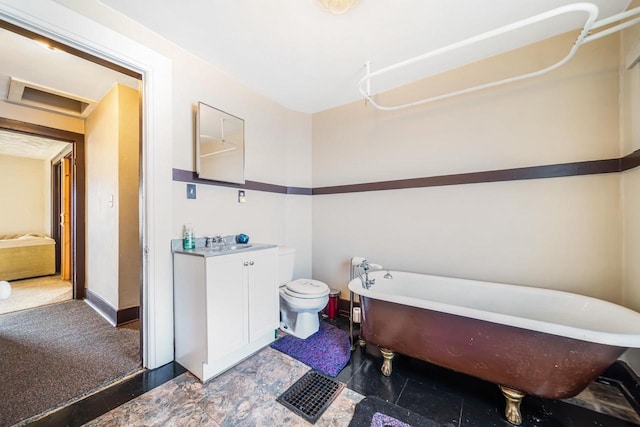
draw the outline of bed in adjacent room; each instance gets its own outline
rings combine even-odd
[[[55,241],[46,235],[39,233],[24,233],[26,234],[8,235],[0,235],[0,280],[15,280],[55,274],[56,270],[55,261]]]

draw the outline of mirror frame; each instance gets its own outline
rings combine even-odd
[[[196,165],[196,171],[198,178],[202,179],[239,184],[245,184],[245,128],[243,119],[211,106],[202,102],[198,102],[196,117],[196,139],[195,143]],[[231,121],[240,127],[240,133],[232,135],[230,139],[225,139],[225,121]],[[210,152],[206,152],[205,146],[215,144],[220,148]],[[207,163],[214,163],[208,165],[204,164],[203,158],[208,158]],[[219,156],[214,159],[213,156]]]

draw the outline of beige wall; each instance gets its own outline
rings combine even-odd
[[[620,104],[621,154],[626,155],[636,150],[640,149],[640,66],[638,62],[640,55],[640,25],[635,25],[621,32],[620,57]],[[640,7],[640,0],[634,0],[630,5],[628,9]]]
[[[62,115],[11,103],[4,100],[0,100],[0,117],[9,119],[68,131],[78,133],[84,133],[84,120],[82,119]],[[43,213],[44,219],[42,233],[51,234],[51,198],[49,197],[51,181],[50,180],[51,171],[50,162],[44,162],[44,175],[43,190],[45,195],[43,209]]]
[[[313,197],[313,276],[344,291],[348,277],[348,259],[357,254],[389,268],[565,290],[619,302],[622,298],[619,178],[615,174],[322,196]],[[358,102],[313,115],[313,183],[316,187],[541,165],[618,157],[618,36],[614,35],[581,47],[576,57],[562,68],[538,78],[406,110],[383,113]],[[567,52],[576,35],[565,35],[433,77],[379,96],[378,102],[393,105],[509,75],[539,69]]]
[[[85,147],[86,165],[86,239],[88,243],[86,249],[86,287],[101,297],[116,309],[118,305],[118,150],[118,92],[113,88],[100,101],[86,121]],[[113,199],[113,205],[109,204]]]
[[[0,210],[0,234],[5,234],[35,232],[42,233],[47,232],[46,224],[50,219],[45,217],[45,194],[48,198],[48,193],[45,193],[45,161],[37,159],[0,155],[0,183],[0,200],[3,206]]]
[[[640,167],[622,174],[622,193],[624,201],[623,227],[624,233],[623,263],[624,267],[624,304],[630,308],[640,312],[640,202]]]
[[[72,117],[54,113],[10,103],[0,99],[0,117],[31,123],[43,126],[51,127],[77,133],[84,133],[84,120]]]
[[[138,174],[137,170],[139,143],[137,127],[139,109],[137,92],[117,84],[104,97],[86,121],[86,149],[87,251],[86,258],[87,288],[101,297],[116,309],[126,308],[137,305],[140,291],[138,212]]]
[[[629,308],[640,311],[640,243],[640,167],[622,174],[621,181],[621,191],[623,207],[622,227],[623,231],[623,290],[624,304]],[[620,75],[621,121],[621,153],[624,155],[640,149],[640,65],[636,64],[629,69],[629,64],[640,56],[640,26],[636,25],[622,32]],[[631,349],[625,355],[625,359],[636,372],[640,372],[640,349]],[[629,8],[640,7],[640,0],[634,0]]]
[[[621,153],[625,155],[640,149],[640,63],[640,26],[636,25],[622,32],[620,58],[621,138]],[[622,175],[622,196],[624,211],[623,219],[624,245],[623,249],[624,299],[625,305],[640,312],[640,265],[638,261],[640,257],[640,205],[640,171],[636,169],[627,172]],[[640,0],[635,0],[629,7],[640,7]]]
[[[618,37],[613,35],[581,47],[574,59],[553,73],[537,78],[409,109],[392,112],[378,111],[361,101],[315,114],[313,118],[313,187],[469,172],[618,157]],[[568,34],[406,86],[378,97],[380,103],[394,105],[488,81],[492,79],[539,69],[566,53],[574,38],[574,34]]]
[[[118,309],[140,306],[140,298],[142,274],[141,269],[140,230],[139,224],[140,182],[139,168],[140,152],[139,112],[140,108],[140,96],[138,92],[126,86],[118,85],[118,129],[119,133],[118,142],[118,193],[119,213],[118,224],[119,228],[118,245],[118,282],[119,290]]]

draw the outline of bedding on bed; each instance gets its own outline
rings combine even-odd
[[[55,274],[56,270],[55,261],[55,241],[46,235],[41,233],[21,233],[23,234],[0,235],[0,280],[15,280]]]

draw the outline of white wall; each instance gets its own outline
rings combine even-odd
[[[174,80],[175,120],[173,167],[180,169],[195,171],[195,156],[194,107],[201,101],[245,120],[245,180],[266,183],[302,187],[311,187],[311,121],[309,115],[288,110],[251,91],[191,54],[181,50],[176,50],[173,59],[177,78]],[[173,186],[174,202],[174,238],[180,238],[184,223],[191,222],[197,235],[247,233],[253,241],[291,246],[297,249],[296,276],[310,275],[311,269],[311,225],[310,220],[311,196],[292,196],[256,191],[246,191],[247,202],[241,205],[237,201],[237,189],[197,184],[197,200],[186,200],[186,183],[175,182]]]
[[[331,195],[313,197],[313,276],[344,290],[348,276],[347,259],[358,254],[390,268],[450,276],[567,290],[618,302],[622,300],[619,177],[614,174]],[[564,67],[543,77],[411,109],[392,112],[377,111],[358,102],[313,115],[313,185],[317,187],[503,169],[618,157],[618,37],[614,35],[582,47],[575,58]],[[378,102],[392,105],[542,67],[567,50],[576,35],[569,34],[474,64],[380,95]]]
[[[0,234],[28,233],[29,232],[46,233],[45,223],[49,220],[45,215],[45,197],[49,196],[45,191],[45,161],[38,159],[0,155],[0,183],[0,200],[2,204],[0,211]]]
[[[75,2],[67,0],[57,1],[157,51],[172,61],[172,113],[173,168],[195,171],[195,106],[201,101],[245,120],[245,180],[297,187],[311,187],[311,117],[282,107],[249,89],[236,80],[200,59],[116,12],[95,2]],[[307,196],[293,196],[247,191],[247,204],[238,207],[236,191],[229,189],[197,184],[197,200],[186,200],[186,184],[174,182],[172,187],[173,195],[173,224],[171,231],[173,238],[181,238],[183,223],[191,222],[197,235],[208,233],[234,234],[243,231],[250,235],[252,241],[292,246],[297,249],[296,276],[310,275],[311,269],[311,198]],[[272,218],[265,218],[265,212],[277,212],[285,214]]]

